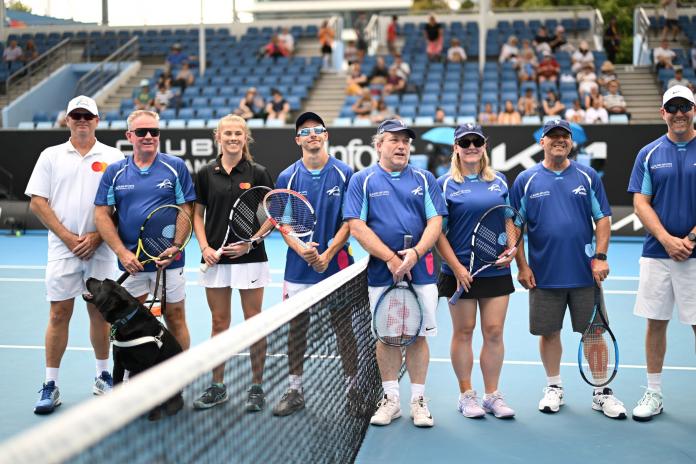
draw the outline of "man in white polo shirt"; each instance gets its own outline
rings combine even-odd
[[[69,102],[66,112],[66,120],[71,138],[65,143],[47,148],[41,153],[24,194],[31,197],[30,208],[48,229],[48,259],[45,276],[47,299],[50,303],[50,315],[45,337],[46,375],[39,399],[34,408],[35,414],[50,414],[61,402],[58,387],[58,374],[60,363],[68,342],[68,329],[73,310],[75,297],[85,292],[85,280],[91,277],[99,279],[113,278],[117,272],[115,256],[96,231],[94,216],[94,198],[103,173],[108,165],[125,158],[120,151],[96,141],[95,132],[99,120],[97,105],[93,99],[80,95]],[[97,396],[107,392],[113,387],[108,365],[109,349],[109,327],[93,304],[86,304],[90,320],[90,337],[96,356],[96,375],[93,392]]]

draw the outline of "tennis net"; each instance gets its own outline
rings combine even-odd
[[[138,463],[273,462],[354,462],[381,393],[381,384],[375,356],[375,340],[371,331],[366,272],[367,258],[326,280],[172,359],[153,368],[114,389],[111,394],[91,399],[24,433],[0,447],[0,462],[126,462]],[[288,387],[288,335],[291,324],[302,333],[306,329],[307,347],[304,358],[303,386],[306,408],[289,416],[276,418],[271,411]],[[261,412],[245,412],[247,391],[251,384],[250,347],[264,340],[267,344],[262,386],[266,395],[266,406]],[[193,410],[192,403],[212,383],[211,369],[223,363],[229,401],[207,410]],[[153,422],[147,420],[148,411],[183,389],[185,406],[178,414]]]

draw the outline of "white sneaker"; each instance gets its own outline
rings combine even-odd
[[[378,404],[378,409],[371,418],[370,423],[374,425],[386,425],[390,424],[392,420],[401,417],[401,412],[398,398],[389,397],[385,394],[382,400]]]
[[[460,396],[458,403],[458,408],[459,412],[466,417],[471,418],[479,418],[485,416],[485,410],[480,406],[475,390],[467,390],[464,394]]]
[[[651,420],[653,416],[661,413],[663,409],[663,398],[661,393],[647,388],[643,396],[639,401],[636,407],[633,409],[632,416],[634,420],[643,422]]]
[[[410,414],[413,419],[414,425],[418,427],[431,427],[435,424],[432,416],[428,408],[427,404],[427,400],[422,396],[410,402]]]
[[[626,410],[622,402],[620,401],[613,395],[613,391],[609,388],[605,387],[602,392],[596,393],[593,396],[592,408],[597,411],[602,411],[605,416],[615,419],[626,419]]]
[[[540,411],[547,413],[555,413],[559,411],[560,406],[564,404],[563,397],[563,388],[553,385],[544,388],[544,397],[540,401],[538,407]]]

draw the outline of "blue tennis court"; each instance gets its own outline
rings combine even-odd
[[[544,415],[536,409],[545,383],[545,375],[539,359],[537,338],[528,333],[527,293],[519,290],[512,296],[505,331],[506,355],[500,385],[507,401],[517,412],[515,420],[503,421],[491,416],[478,420],[464,418],[457,411],[458,386],[449,359],[451,328],[448,309],[443,299],[438,309],[439,335],[430,341],[431,361],[426,391],[436,426],[431,429],[416,429],[408,417],[408,377],[401,382],[403,417],[386,427],[369,429],[357,459],[359,463],[396,462],[441,462],[465,459],[477,462],[576,462],[622,460],[637,462],[696,462],[696,452],[692,435],[696,406],[693,400],[693,385],[696,378],[694,336],[690,327],[674,322],[670,326],[663,381],[665,412],[650,423],[639,423],[632,420],[614,421],[591,409],[591,388],[580,379],[576,364],[578,335],[564,329],[563,377],[565,390],[565,405],[557,415]],[[22,237],[0,236],[0,287],[3,300],[2,324],[0,328],[0,392],[4,404],[0,418],[0,441],[46,420],[31,413],[44,375],[43,339],[48,312],[43,283],[46,248],[46,233],[32,233]],[[613,242],[610,251],[611,276],[605,285],[605,295],[612,325],[621,349],[621,368],[611,387],[630,411],[642,394],[641,386],[646,384],[643,349],[644,321],[631,314],[637,286],[637,263],[641,247],[640,242],[626,239]],[[78,300],[71,324],[69,347],[63,359],[59,382],[64,405],[53,415],[58,415],[91,395],[94,362],[87,331],[88,325],[84,304]],[[196,285],[198,247],[194,244],[189,247],[187,315],[193,346],[209,338],[210,316],[203,290]],[[274,236],[267,240],[274,282],[267,290],[264,307],[269,307],[280,301],[284,248],[281,238]],[[235,296],[233,325],[242,321],[239,303]],[[480,394],[483,382],[475,364],[473,381]],[[475,354],[481,347],[481,337],[477,336],[474,342]],[[356,257],[364,256],[364,251],[355,249]]]

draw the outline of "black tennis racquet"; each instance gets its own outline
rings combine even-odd
[[[471,240],[471,252],[469,266],[469,272],[472,278],[496,263],[500,259],[509,257],[515,253],[523,235],[524,227],[524,219],[516,209],[508,205],[496,205],[485,212],[479,220],[474,229]],[[460,285],[458,289],[449,300],[450,305],[456,304],[465,288]]]
[[[406,279],[394,283],[382,293],[375,307],[373,315],[373,329],[378,340],[387,345],[394,346],[407,346],[413,343],[419,335],[423,322],[423,308],[410,280]],[[412,236],[407,234],[404,238],[404,249],[411,248]]]
[[[189,214],[180,207],[175,205],[162,205],[149,213],[140,228],[136,253],[136,258],[144,265],[150,262],[161,259],[170,259],[175,257],[183,250],[190,240],[193,228]],[[117,281],[120,285],[131,275],[126,270]]]
[[[313,207],[305,197],[301,194],[292,190],[286,189],[277,189],[269,191],[264,198],[263,207],[269,220],[281,233],[294,239],[305,249],[308,245],[301,239],[308,236],[308,242],[311,242],[316,222],[316,216]]]
[[[578,365],[582,378],[589,384],[595,387],[602,387],[607,385],[613,380],[617,373],[619,361],[619,351],[615,336],[611,330],[601,307],[601,289],[595,284],[594,308],[589,322],[581,338],[578,350]]]
[[[257,243],[261,240],[273,230],[273,225],[268,223],[268,217],[263,206],[263,200],[266,195],[271,189],[264,186],[256,186],[243,192],[235,201],[229,213],[226,233],[220,247],[216,250],[215,254],[219,259],[223,252],[223,248],[228,242],[231,232],[242,241],[233,243],[235,244],[244,242],[249,243]],[[205,273],[210,266],[206,263],[201,263],[200,270]]]

